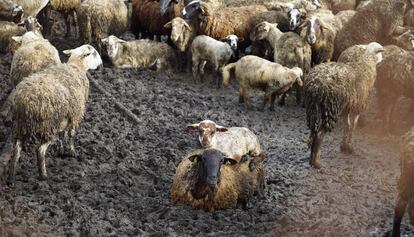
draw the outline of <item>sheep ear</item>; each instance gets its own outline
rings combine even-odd
[[[301,12],[301,17],[302,19],[306,19],[307,15],[307,11],[304,9],[299,9],[300,14]]]
[[[101,39],[102,44],[103,43],[107,43],[108,42],[108,38],[103,38],[105,39]]]
[[[68,56],[70,56],[72,52],[72,50],[64,50],[63,53]]]
[[[170,22],[167,22],[164,26],[164,28],[169,28],[167,29],[171,28],[172,24],[171,20]]]
[[[223,164],[232,166],[237,164],[238,162],[234,159],[226,157],[227,158],[224,158]]]
[[[187,125],[187,127],[188,129],[197,130],[199,126],[199,122],[198,124],[191,124]]]
[[[190,26],[187,22],[184,21],[184,25],[189,31],[193,31],[192,30]]]
[[[244,41],[244,37],[238,37],[238,42],[243,42]]]
[[[12,36],[12,40],[18,43],[21,43],[22,41],[22,37],[20,36]]]
[[[216,125],[216,131],[221,132],[227,132],[228,130],[229,129],[219,125]]]
[[[202,156],[199,154],[194,154],[196,155],[192,155],[189,157],[187,158],[192,162],[196,162],[200,161]]]

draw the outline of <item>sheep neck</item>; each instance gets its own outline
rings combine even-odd
[[[283,34],[276,26],[272,25],[269,30],[268,34],[266,38],[273,47],[275,47],[280,38]]]

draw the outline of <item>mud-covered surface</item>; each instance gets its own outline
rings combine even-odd
[[[395,121],[399,125],[396,134],[392,137],[378,136],[381,124],[375,117],[375,100],[365,118],[366,126],[357,130],[355,143],[357,155],[344,155],[339,152],[339,144],[341,137],[340,127],[325,138],[322,155],[323,169],[317,170],[309,168],[307,142],[309,132],[306,127],[304,109],[295,105],[291,96],[286,107],[278,107],[274,112],[258,110],[262,99],[260,92],[251,95],[255,109],[248,112],[237,103],[238,93],[235,83],[228,89],[216,89],[212,80],[208,80],[203,83],[193,81],[189,74],[166,75],[150,71],[118,70],[106,67],[101,70],[91,72],[91,76],[120,102],[138,116],[141,121],[137,124],[118,111],[111,100],[91,86],[86,115],[77,133],[76,142],[77,158],[58,157],[54,145],[49,149],[47,165],[49,177],[46,181],[38,181],[36,158],[33,153],[24,153],[17,168],[16,185],[12,190],[0,182],[0,236],[238,236],[382,236],[391,228],[397,181],[399,174],[399,148],[400,134],[412,127],[413,114],[408,113],[407,100],[401,103]],[[197,122],[204,119],[211,119],[224,126],[246,126],[257,134],[268,157],[266,161],[266,200],[252,199],[253,208],[247,210],[239,209],[217,211],[213,214],[171,202],[169,195],[172,179],[176,167],[184,154],[199,147],[196,134],[184,129],[187,123]],[[0,105],[4,102],[11,88],[8,82],[10,62],[5,55],[0,55]],[[1,124],[0,131],[0,148],[5,145],[10,129]],[[402,227],[404,236],[414,236],[414,229],[408,225],[407,216]],[[59,41],[57,45],[62,50],[77,43]]]

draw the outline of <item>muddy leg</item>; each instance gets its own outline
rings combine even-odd
[[[244,89],[240,92],[242,93],[240,94],[243,99],[245,107],[245,108],[249,110],[250,108],[251,110],[251,106],[249,101],[248,94],[249,93],[247,88],[242,88]]]
[[[352,153],[354,153],[353,144],[353,135],[355,130],[357,126],[360,115],[358,114],[356,115],[352,115],[351,118],[351,125],[348,138],[348,145]]]
[[[202,60],[200,64],[199,65],[200,76],[201,80],[204,80],[204,73],[205,75],[204,69],[207,62],[208,61]]]
[[[302,100],[303,95],[302,97],[303,93],[303,88],[298,85],[295,86],[297,86],[296,91],[296,101],[297,105],[302,106],[303,106],[303,100],[302,102],[303,98]]]
[[[326,132],[323,129],[321,130],[315,134],[313,133],[315,132],[311,132],[311,140],[312,138],[311,150],[310,163],[311,167],[313,167],[317,169],[321,168],[320,161],[320,149],[324,136]]]
[[[350,114],[347,114],[347,115],[343,117],[344,121],[343,128],[343,137],[342,142],[340,147],[340,151],[342,152],[351,154],[352,152],[348,142],[349,140],[350,133],[352,124],[351,123],[351,118]]]
[[[59,154],[60,156],[64,156],[66,154],[65,151],[65,145],[67,137],[67,131],[65,131],[60,133],[59,132],[59,137],[58,141],[59,147]]]
[[[284,106],[285,105],[285,101],[287,93],[286,91],[285,94],[284,92],[279,102],[280,107],[281,106]]]
[[[392,232],[391,237],[400,237],[400,228],[401,222],[403,217],[408,203],[404,200],[403,200],[399,197],[397,201],[396,208],[395,206],[394,213],[393,228]]]
[[[262,106],[261,111],[264,111],[266,106],[269,101],[271,101],[271,98],[273,93],[268,91],[268,93],[267,91],[264,95],[264,98]]]
[[[47,149],[50,144],[50,142],[48,142],[38,147],[37,156],[38,163],[38,167],[40,178],[41,180],[45,180],[47,177],[46,164],[45,157]]]
[[[21,141],[17,139],[14,145],[13,154],[10,162],[9,163],[9,172],[7,181],[7,185],[10,186],[14,186],[15,180],[15,172],[17,164],[21,155]]]
[[[76,157],[77,155],[75,149],[74,142],[74,138],[76,133],[75,129],[72,129],[68,132],[69,136],[69,151],[68,155],[72,157]]]
[[[193,58],[192,61],[192,72],[194,80],[197,80],[198,78],[198,72],[200,63],[198,59],[197,58]]]
[[[275,100],[277,96],[277,94],[276,93],[272,93],[271,98],[271,103],[270,101],[271,104],[269,109],[271,110],[269,111],[274,111],[275,105]]]

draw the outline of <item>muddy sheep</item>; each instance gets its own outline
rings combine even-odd
[[[288,32],[284,33],[280,31],[277,27],[277,23],[262,22],[255,27],[252,32],[251,38],[253,41],[262,40],[267,40],[273,48],[274,52],[274,56],[273,58],[275,62],[289,68],[297,67],[301,68],[305,76],[310,69],[311,65],[311,46],[307,43],[297,34],[293,32]],[[301,104],[301,92],[300,87],[297,87],[296,99],[298,104]],[[282,105],[286,104],[285,103],[286,92],[282,97],[280,103]]]
[[[259,5],[254,5],[242,7],[229,7],[222,9],[212,11],[208,4],[204,3],[205,2],[195,0],[187,5],[183,10],[182,13],[184,17],[193,21],[199,35],[206,35],[218,40],[224,38],[229,35],[236,35],[245,41],[242,44],[241,48],[247,47],[249,40],[249,36],[251,29],[250,23],[254,15],[263,12],[267,11],[266,7]]]
[[[292,86],[295,82],[300,86],[304,85],[301,79],[303,75],[302,69],[295,67],[291,69],[256,56],[251,55],[243,57],[235,63],[228,64],[223,70],[223,84],[227,87],[229,80],[230,70],[234,69],[235,73],[235,76],[239,83],[240,89],[239,88],[240,93],[239,102],[245,104],[246,108],[251,108],[248,96],[250,88],[260,88],[265,91],[265,93],[262,107],[262,111],[270,100],[270,110],[274,111],[274,103],[277,96],[286,93]]]
[[[181,68],[186,71],[191,69],[191,51],[190,46],[193,40],[196,36],[195,28],[191,21],[185,20],[181,17],[177,17],[168,22],[163,26],[166,28],[171,28],[171,33],[170,38],[173,43],[177,48],[179,52],[180,60],[181,64]]]
[[[228,156],[240,162],[241,157],[245,154],[250,154],[256,156],[260,155],[262,152],[258,137],[250,130],[244,127],[230,127],[228,128],[221,126],[210,120],[204,120],[199,123],[187,125],[187,128],[199,132],[199,140],[201,145],[204,149],[209,148],[213,148],[219,150]]]
[[[9,21],[17,23],[21,21],[21,19],[23,16],[24,10],[23,12],[23,7],[17,4],[13,1],[9,0],[4,0],[0,1],[0,21]]]
[[[393,229],[390,237],[400,237],[400,227],[402,219],[406,210],[408,205],[408,212],[410,219],[410,223],[414,225],[414,211],[413,213],[414,205],[414,187],[414,127],[409,131],[407,132],[403,138],[401,149],[400,160],[400,169],[401,173],[398,182],[398,195],[397,200],[394,211]]]
[[[342,52],[349,47],[359,44],[366,44],[370,42],[378,42],[385,45],[389,43],[388,41],[398,27],[403,25],[403,19],[406,5],[404,0],[395,0],[391,1],[387,0],[372,0],[367,6],[357,11],[354,17],[349,20],[337,34],[335,41],[334,54],[334,59],[336,60]]]
[[[176,170],[172,185],[171,194],[171,198],[173,202],[189,205],[195,208],[200,208],[208,210],[210,212],[221,209],[235,208],[240,205],[245,208],[249,206],[249,201],[255,193],[264,198],[264,187],[265,183],[264,172],[264,156],[255,157],[251,157],[246,154],[239,163],[230,157],[226,157],[223,153],[215,149],[210,148],[203,150],[194,152],[182,159]]]
[[[376,85],[377,89],[378,101],[380,109],[380,116],[383,120],[383,128],[385,133],[390,133],[391,118],[394,110],[395,110],[395,105],[400,97],[403,96],[414,100],[413,89],[414,91],[414,80],[413,76],[414,72],[414,54],[410,52],[397,47],[393,47],[387,50],[387,45],[386,50],[387,54],[383,62],[378,65],[378,73]]]
[[[123,33],[127,30],[128,20],[128,10],[126,5],[123,0],[84,0],[76,12],[78,17],[80,36],[84,44],[89,44],[95,41],[99,52],[101,53],[102,49],[102,39],[111,35],[119,35]]]
[[[116,37],[112,35],[101,40],[106,47],[108,55],[113,65],[117,68],[126,68],[145,69],[154,67],[158,70],[168,70],[173,71],[176,69],[177,59],[176,51],[166,43],[143,39],[131,41],[125,41]]]
[[[11,83],[14,87],[24,79],[24,78],[49,66],[61,63],[57,49],[47,40],[45,39],[39,34],[38,34],[31,31],[27,32],[19,39],[13,38],[21,42],[21,45],[14,53],[11,65],[10,74],[10,79]]]
[[[211,37],[204,35],[200,35],[195,37],[191,45],[192,62],[192,66],[193,78],[198,79],[200,75],[204,75],[204,68],[206,63],[210,63],[213,67],[213,71],[217,73],[217,85],[220,86],[220,81],[219,79],[222,68],[227,64],[237,49],[237,45],[238,37],[235,35],[229,35],[222,39],[224,42],[218,41]]]
[[[335,124],[341,115],[344,122],[344,131],[342,143],[340,147],[342,152],[353,153],[352,140],[354,130],[358,121],[359,115],[367,107],[372,89],[373,89],[376,77],[376,66],[382,59],[382,55],[383,47],[377,43],[373,42],[367,45],[360,45],[352,46],[341,54],[345,54],[349,53],[354,55],[353,61],[347,62],[339,62],[323,63],[318,65],[312,69],[307,76],[304,87],[305,95],[305,103],[307,119],[307,124],[311,132],[310,134],[309,143],[311,150],[310,161],[310,165],[315,168],[320,168],[320,148],[325,134],[333,129]],[[359,52],[362,46],[366,50]],[[360,53],[354,53],[355,50]]]
[[[66,64],[53,65],[40,72],[31,75],[16,86],[13,98],[14,103],[13,110],[12,142],[13,152],[12,157],[9,163],[9,175],[7,181],[8,185],[13,186],[15,181],[15,172],[17,164],[21,154],[22,146],[29,143],[36,146],[39,173],[41,179],[47,178],[45,156],[47,149],[51,142],[58,134],[69,133],[70,155],[75,155],[74,144],[74,140],[75,130],[79,125],[83,118],[89,91],[89,82],[86,73],[88,69],[95,69],[102,64],[102,60],[96,50],[91,45],[84,45],[72,50],[65,50],[64,53],[71,56]]]

